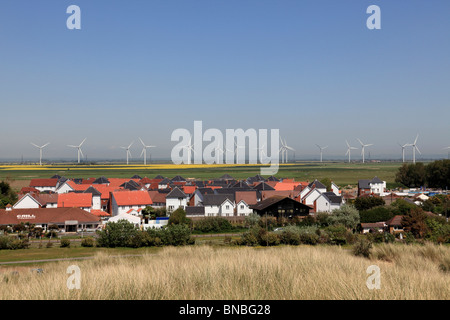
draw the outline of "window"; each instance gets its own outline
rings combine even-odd
[[[244,209],[244,205],[240,205],[240,209]]]
[[[228,211],[229,209],[229,205],[226,205],[225,207]]]

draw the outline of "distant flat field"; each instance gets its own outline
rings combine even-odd
[[[56,174],[69,178],[87,178],[104,176],[114,178],[130,178],[134,175],[151,178],[160,175],[171,178],[179,174],[185,178],[207,179],[218,178],[227,173],[237,179],[243,179],[260,173],[261,165],[191,165],[157,164],[142,165],[138,164],[104,164],[88,165],[58,164],[38,166],[30,165],[11,164],[9,165],[0,165],[0,180],[9,180],[16,189],[26,184],[29,180],[37,178],[49,178]],[[295,162],[297,163],[281,164],[278,173],[274,176],[285,178],[294,178],[299,181],[329,178],[340,186],[355,185],[359,179],[370,179],[376,176],[390,184],[395,183],[395,174],[402,163],[396,162],[366,163],[317,162]]]

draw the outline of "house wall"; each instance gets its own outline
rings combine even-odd
[[[92,199],[92,209],[97,210],[101,210],[101,197],[99,196],[93,196]]]
[[[49,191],[54,192],[56,191],[56,187],[44,187],[36,186],[38,187],[33,187],[36,189],[40,191],[40,192],[44,192]]]
[[[229,201],[225,201],[220,207],[220,215],[223,216],[234,216],[234,203],[233,203]]]
[[[38,208],[40,207],[38,203],[28,195],[26,196],[25,196],[15,204],[14,204],[13,208],[16,209],[33,209]]]
[[[55,191],[59,194],[67,193],[70,192],[75,190],[66,183],[65,183]]]
[[[236,211],[238,216],[247,216],[253,213],[253,209],[250,209],[246,202],[244,201],[240,201],[236,206]],[[243,208],[240,207],[243,206]]]
[[[166,208],[168,213],[172,212],[181,207],[182,207],[184,210],[187,205],[187,199],[185,198],[180,199],[176,198],[166,198]]]

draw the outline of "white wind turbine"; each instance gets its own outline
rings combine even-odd
[[[291,148],[293,147],[288,146],[286,140],[283,141],[280,136],[280,139],[282,146],[280,149],[281,152],[283,152],[282,154],[282,163],[283,161],[283,154],[284,152],[284,163],[287,163],[288,157],[288,152],[289,150],[295,152],[295,149]]]
[[[405,148],[409,146],[411,146],[411,144],[406,144],[402,145],[399,143],[398,143],[399,145],[402,149],[402,162],[405,162]]]
[[[361,151],[362,159],[363,164],[365,161],[365,148],[374,145],[372,144],[365,144],[367,145],[363,144],[363,142],[359,139],[357,139],[360,143],[362,147],[362,153]]]
[[[84,156],[82,152],[81,147],[85,141],[86,139],[86,138],[80,143],[81,144],[77,146],[73,145],[68,145],[68,146],[73,148],[77,148],[78,152],[77,150],[78,158],[78,163],[80,163],[80,155],[83,156]]]
[[[126,154],[127,166],[129,163],[129,158],[132,158],[130,150],[130,147],[133,145],[134,141],[127,147],[119,147],[121,148],[125,150],[126,150]]]
[[[320,151],[320,162],[322,162],[322,158],[323,152],[324,149],[328,148],[328,146],[322,147],[320,145],[316,144],[317,148],[318,147]]]
[[[50,144],[48,143],[44,144],[43,146],[39,146],[33,143],[30,143],[34,146],[40,149],[40,152],[39,165],[42,166],[42,149],[46,147],[46,146]]]
[[[189,142],[190,143],[186,145],[182,147],[182,148],[187,150],[188,152],[188,163],[186,164],[191,164],[191,150],[194,153],[196,153],[194,149],[194,145],[192,144],[192,140],[190,137]]]
[[[240,163],[239,162],[239,149],[245,149],[245,145],[241,146],[243,145],[237,145],[236,141],[235,143],[234,141],[235,146],[236,160],[236,164]],[[245,162],[245,156],[244,158],[244,164]]]
[[[259,155],[260,163],[262,163],[262,161],[263,157],[267,157],[266,156],[265,150],[264,152],[265,145],[260,146],[262,147],[256,148],[255,149],[259,151]]]
[[[153,148],[157,146],[149,146],[145,145],[145,143],[141,140],[143,139],[139,138],[140,141],[143,146],[143,148],[140,156],[144,155],[144,165],[146,165],[147,155],[147,148]]]
[[[218,144],[214,149],[215,154],[216,158],[216,164],[222,164],[223,159],[224,151]],[[221,160],[222,158],[222,162]]]
[[[414,165],[416,162],[416,158],[415,153],[416,149],[421,155],[421,153],[416,144],[417,144],[417,139],[418,141],[419,134],[417,134],[416,138],[414,142],[415,143],[413,143],[409,145],[413,147],[413,161]]]
[[[348,161],[350,164],[351,160],[351,150],[355,150],[359,149],[355,147],[351,147],[346,139],[347,148],[348,147],[347,151],[345,155],[349,154],[348,155]]]

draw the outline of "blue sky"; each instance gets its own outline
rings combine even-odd
[[[400,158],[401,150],[397,143],[411,142],[420,133],[418,145],[424,156],[447,156],[442,148],[450,146],[450,37],[450,1],[282,0],[160,0],[70,1],[54,0],[36,1],[2,0],[0,4],[0,158],[38,158],[38,152],[30,143],[50,143],[43,155],[48,158],[75,158],[76,152],[66,146],[87,139],[83,149],[89,158],[125,158],[125,153],[120,147],[135,141],[131,151],[136,159],[141,152],[138,137],[159,147],[152,150],[154,158],[168,157],[175,142],[170,141],[171,132],[178,128],[193,129],[193,120],[202,120],[204,128],[280,129],[280,133],[296,151],[296,158],[319,156],[315,144],[330,145],[323,157],[344,156],[346,150],[345,139],[357,147],[356,138],[375,144],[370,150],[372,158],[390,156]],[[81,30],[68,30],[66,8],[73,3],[81,8]],[[373,4],[381,7],[381,30],[368,30],[366,8]]]

